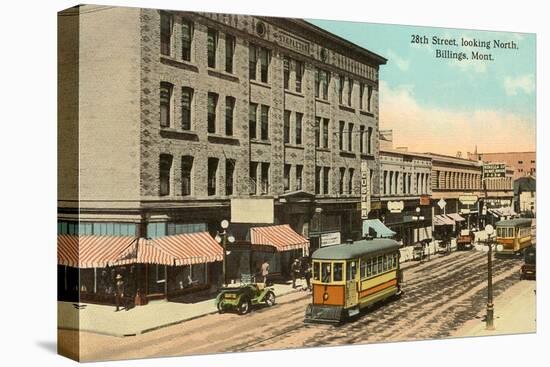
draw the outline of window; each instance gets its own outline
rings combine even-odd
[[[330,184],[330,168],[328,167],[324,167],[323,170],[323,194],[325,195],[329,194]]]
[[[191,22],[187,20],[183,19],[182,22],[182,59],[186,61],[191,61],[191,54],[193,34],[193,27]]]
[[[320,167],[316,167],[315,172],[315,192],[318,196],[321,192],[321,172],[322,168]]]
[[[256,80],[257,74],[256,76],[257,64],[257,47],[251,44],[250,46],[249,44],[249,79],[252,80]]]
[[[323,118],[323,146],[324,148],[328,148],[329,146],[329,119],[325,118],[324,120]]]
[[[167,154],[160,154],[159,171],[159,179],[160,183],[159,190],[159,195],[162,196],[170,195],[170,183],[172,163],[172,156]]]
[[[213,68],[217,67],[216,66],[216,56],[218,37],[218,33],[217,31],[212,29],[208,29],[207,42],[207,59],[208,67]]]
[[[193,89],[186,87],[182,87],[182,95],[181,99],[182,107],[182,130],[191,130],[191,119],[192,107],[193,93]]]
[[[256,139],[257,137],[257,104],[251,103],[250,102],[249,109],[249,135],[250,139]]]
[[[344,137],[345,123],[344,121],[340,121],[339,130],[339,148],[340,150],[344,150]]]
[[[334,263],[334,268],[333,281],[342,281],[343,279],[343,263]]]
[[[378,256],[377,261],[377,273],[381,273],[382,272],[383,264],[382,260],[382,256]]]
[[[303,63],[298,61],[295,61],[296,69],[296,76],[295,87],[296,92],[300,93],[302,92],[302,88],[303,68]]]
[[[296,190],[302,190],[302,184],[303,166],[301,165],[297,165],[296,168]]]
[[[259,52],[260,70],[260,74],[261,82],[266,83],[268,83],[268,74],[270,59],[269,51],[266,49],[262,47],[260,47]]]
[[[344,186],[345,172],[345,168],[341,167],[343,168],[340,168],[339,188],[339,192],[340,194],[344,194]]]
[[[234,116],[235,98],[233,97],[228,96],[227,98],[226,96],[226,121],[225,132],[227,136],[232,136],[233,134],[233,122]]]
[[[353,151],[353,131],[354,125],[353,123],[349,123],[348,126],[348,151]]]
[[[172,84],[165,82],[161,82],[160,85],[160,127],[170,127],[171,123],[171,108],[172,92],[173,88]]]
[[[367,91],[367,110],[370,112],[372,109],[372,98],[373,88],[372,86],[368,86]]]
[[[344,89],[345,77],[342,75],[339,76],[338,91],[339,103],[342,104],[343,104],[343,91]]]
[[[349,78],[348,81],[348,99],[347,97],[348,106],[352,106],[353,88],[353,79]]]
[[[363,110],[363,106],[364,92],[364,83],[361,82],[359,85],[359,94],[360,92],[359,99],[359,109],[362,110]]]
[[[269,106],[262,105],[261,108],[261,139],[264,140],[268,140],[269,138]]]
[[[268,194],[269,192],[269,187],[270,181],[269,176],[270,164],[262,161],[261,166],[261,193],[264,194]]]
[[[218,166],[218,159],[216,158],[208,158],[208,178],[207,187],[208,195],[211,196],[216,195],[217,172]]]
[[[288,57],[284,57],[283,62],[283,71],[284,69],[283,75],[284,85],[284,89],[289,89],[290,75],[290,60]]]
[[[216,112],[217,108],[218,96],[216,93],[209,92],[208,95],[208,133],[216,133]]]
[[[315,69],[315,97],[318,98],[319,98],[320,94],[320,71],[319,69]]]
[[[191,195],[192,191],[192,176],[193,160],[193,156],[183,156],[181,161],[182,189],[182,196],[187,196]]]
[[[320,263],[318,262],[314,262],[313,265],[313,276],[314,280],[320,281],[319,280],[321,279],[320,268]]]
[[[315,124],[315,147],[320,147],[320,127],[321,119],[320,117],[316,117]]]
[[[371,155],[373,154],[372,147],[372,142],[373,128],[371,127],[368,128],[367,143],[367,152],[370,156]]]
[[[257,194],[257,182],[258,184],[257,174],[258,162],[250,162],[250,179],[251,183],[250,192],[252,195]]]
[[[285,110],[284,113],[284,142],[285,144],[290,142],[290,121],[291,111]]]
[[[366,272],[366,276],[369,277],[372,275],[372,259],[369,259],[367,260],[366,269],[367,267]]]
[[[233,73],[233,64],[235,45],[235,37],[234,37],[230,35],[226,34],[225,43],[225,71],[229,73]]]
[[[173,22],[172,17],[170,14],[162,12],[161,14],[160,23],[161,50],[161,55],[171,56],[171,48],[172,28]]]
[[[349,194],[353,194],[353,185],[354,173],[354,169],[352,168],[349,169],[348,186]]]
[[[387,187],[387,179],[388,173],[389,172],[385,171],[383,173],[383,192],[386,196],[388,194]]]
[[[523,161],[519,160],[521,161],[518,161],[518,164],[523,164]]]
[[[321,270],[321,281],[325,283],[329,283],[332,281],[332,277],[331,264],[329,263],[322,263]]]
[[[289,164],[285,164],[284,167],[284,176],[283,180],[284,186],[284,191],[289,191],[290,189],[290,177],[291,165]]]
[[[365,130],[365,126],[361,125],[360,128],[360,135],[359,137],[360,149],[359,149],[361,154],[365,153],[364,152],[364,148]]]
[[[234,172],[235,170],[235,160],[231,159],[227,159],[226,162],[226,167],[225,188],[225,192],[227,196],[232,195],[233,195]]]
[[[295,131],[295,141],[296,145],[301,145],[302,143],[302,123],[303,115],[304,114],[296,112]]]
[[[346,280],[353,280],[356,278],[357,270],[357,262],[355,261],[348,261],[346,265]]]
[[[320,72],[319,78],[320,77],[321,97],[322,99],[327,100],[328,98],[328,88],[330,80],[330,73],[326,71],[322,70]]]

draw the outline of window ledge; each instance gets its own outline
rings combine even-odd
[[[160,62],[164,64],[196,72],[200,71],[199,70],[197,65],[191,62],[182,60],[179,60],[169,56],[164,55],[160,55]]]
[[[287,143],[285,143],[285,148],[289,148],[302,149],[303,151],[304,147],[303,145],[298,145]]]
[[[374,160],[375,158],[374,154],[362,153],[360,155],[361,159],[370,160]]]
[[[263,140],[255,139],[251,139],[250,141],[257,144],[270,145],[271,145],[271,141],[269,140]]]
[[[160,134],[163,137],[168,138],[172,138],[186,140],[197,141],[199,140],[197,132],[189,130],[183,130],[172,128],[165,127],[161,127]]]
[[[208,69],[208,73],[209,75],[234,82],[239,82],[239,78],[234,74],[225,71],[219,70],[214,69],[209,67]]]
[[[270,84],[255,80],[249,80],[250,84],[251,84],[266,88],[271,89],[271,85],[268,85]]]
[[[357,156],[355,152],[347,151],[340,151],[340,155],[346,157],[355,158]]]
[[[288,89],[284,89],[284,92],[289,94],[292,95],[299,97],[304,98],[305,96],[303,92],[298,92]]]
[[[207,136],[208,141],[212,143],[216,143],[234,145],[239,145],[240,143],[239,139],[233,136],[229,136],[210,133],[208,133]]]
[[[358,111],[361,113],[359,114],[365,115],[370,117],[374,117],[374,114],[371,112],[363,110]]]
[[[329,148],[321,147],[316,147],[316,150],[322,152],[329,152],[330,154],[330,150]]]
[[[328,99],[323,99],[319,97],[316,97],[315,100],[317,102],[325,104],[330,105],[330,101],[329,103]]]
[[[339,104],[339,109],[342,110],[350,112],[355,113],[356,109],[352,107],[347,105],[341,104]]]

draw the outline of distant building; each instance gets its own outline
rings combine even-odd
[[[536,179],[532,177],[522,177],[514,181],[514,203],[516,212],[521,213],[529,213],[536,214]]]
[[[529,176],[536,177],[536,152],[512,152],[490,153],[480,153],[476,152],[472,153],[468,152],[468,159],[490,163],[504,163],[508,166],[512,167],[514,171],[513,180],[515,180],[521,177]]]

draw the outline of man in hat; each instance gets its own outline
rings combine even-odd
[[[300,277],[301,267],[300,262],[298,258],[296,258],[292,264],[291,267],[292,283],[292,287],[295,288],[296,288],[296,279]]]
[[[124,303],[124,282],[121,274],[119,273],[118,273],[115,278],[116,293],[115,294],[116,308],[115,312],[119,311],[120,307],[122,307],[121,302]],[[124,304],[124,308],[127,309],[127,308]]]
[[[263,283],[267,285],[267,277],[269,273],[269,264],[266,258],[264,261],[261,266],[261,274],[263,281]]]

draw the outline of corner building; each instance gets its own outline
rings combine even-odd
[[[361,161],[368,161],[370,181],[379,179],[378,71],[386,59],[302,20],[295,19],[128,8],[81,6],[73,9],[60,31],[60,103],[59,140],[70,142],[60,147],[59,233],[122,234],[153,238],[174,234],[205,231],[215,234],[221,220],[230,218],[230,198],[267,197],[275,199],[275,223],[286,223],[313,243],[325,232],[340,232],[343,239],[361,237],[360,199]],[[371,185],[373,195],[377,195],[378,185]]]

